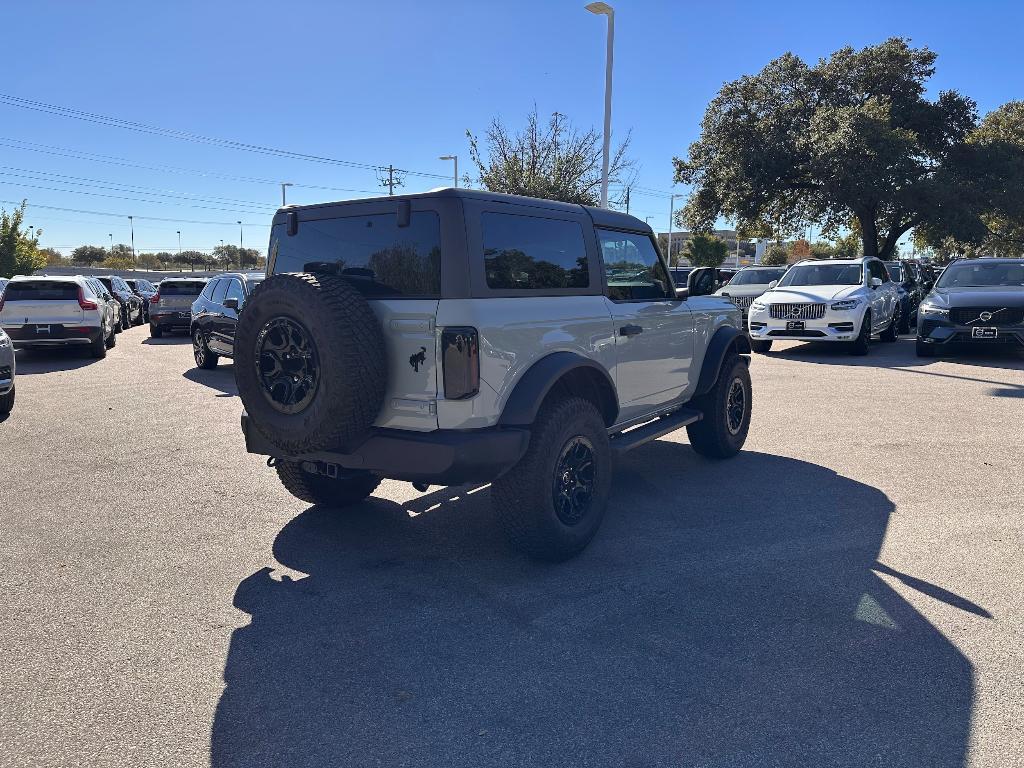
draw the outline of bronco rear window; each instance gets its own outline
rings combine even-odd
[[[44,301],[48,300],[77,301],[79,294],[79,284],[71,282],[43,281],[9,282],[4,295],[5,301]]]
[[[206,285],[206,282],[192,281],[177,281],[173,282],[162,282],[159,289],[160,294],[164,296],[174,296],[179,295],[194,296],[198,296]]]
[[[379,297],[410,297],[437,298],[440,293],[440,219],[433,211],[412,212],[408,226],[400,227],[398,217],[393,213],[341,217],[332,219],[302,220],[295,235],[288,236],[286,224],[278,224],[273,227],[270,251],[275,273],[300,272],[329,272],[346,278],[365,295]]]

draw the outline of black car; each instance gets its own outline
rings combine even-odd
[[[913,264],[897,262],[884,262],[890,277],[897,286],[899,296],[900,312],[899,316],[898,333],[909,333],[912,325],[916,324],[916,318],[918,307],[926,292],[920,280],[917,266]]]
[[[121,309],[121,325],[123,330],[135,325],[141,325],[144,321],[145,312],[142,298],[136,294],[128,284],[121,277],[114,275],[96,277],[117,300]]]
[[[947,266],[931,291],[921,303],[919,309],[916,347],[918,356],[931,356],[941,349],[957,344],[998,346],[1003,348],[1024,349],[1024,259],[995,258],[957,260]]]
[[[143,279],[125,279],[125,283],[129,285],[133,292],[143,300],[144,312],[144,321],[149,322],[149,313],[150,299],[157,294],[158,290],[150,281]]]
[[[266,276],[262,273],[230,273],[212,279],[192,305],[191,333],[196,364],[201,368],[211,369],[216,367],[220,356],[234,358],[234,338],[239,313],[254,289]]]

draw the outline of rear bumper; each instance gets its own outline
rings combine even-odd
[[[483,483],[493,481],[519,461],[528,447],[530,434],[526,428],[490,428],[467,431],[439,430],[423,433],[389,429],[374,429],[364,443],[351,453],[321,452],[305,454],[290,454],[273,445],[252,424],[245,411],[241,417],[241,425],[248,452],[277,458],[282,460],[323,462],[354,471],[366,471],[391,479],[442,485],[455,485],[473,482]]]
[[[191,312],[187,311],[183,312],[176,310],[170,311],[157,309],[151,307],[149,311],[150,324],[157,325],[163,327],[181,327],[188,328],[191,324]]]
[[[84,326],[67,326],[59,324],[49,324],[47,332],[38,330],[40,326],[31,324],[20,326],[4,326],[5,331],[11,339],[15,348],[75,345],[87,345],[93,343],[103,335],[103,331],[100,327]]]

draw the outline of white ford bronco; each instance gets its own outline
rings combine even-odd
[[[491,483],[492,504],[514,543],[533,557],[559,561],[582,551],[600,526],[611,488],[613,456],[685,426],[696,452],[719,459],[737,454],[746,439],[751,412],[750,349],[737,307],[714,292],[714,269],[694,269],[685,288],[674,286],[649,226],[634,217],[605,209],[470,190],[446,189],[417,195],[283,208],[274,217],[265,279],[246,303],[237,327],[235,373],[243,405],[242,426],[248,451],[266,456],[291,494],[310,503],[341,508],[369,497],[383,478],[411,481],[416,486]]]

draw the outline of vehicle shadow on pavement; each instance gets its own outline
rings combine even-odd
[[[873,342],[867,356],[853,356],[839,344],[813,343],[799,343],[795,346],[784,348],[773,348],[767,355],[803,362],[830,365],[907,369],[930,366],[940,362],[951,362],[963,365],[1014,370],[1024,370],[1024,356],[1015,350],[993,349],[977,349],[966,347],[951,348],[934,357],[921,358],[916,355],[914,338],[902,337],[893,343]]]
[[[163,336],[159,338],[148,336],[141,341],[141,344],[158,346],[167,345],[172,345],[191,344],[191,336],[187,333],[183,333],[171,335],[165,332]]]
[[[605,526],[586,553],[563,565],[534,564],[508,551],[496,529],[486,489],[446,488],[402,505],[376,498],[344,513],[313,506],[286,524],[272,549],[278,563],[309,575],[295,580],[266,568],[242,580],[233,601],[252,621],[233,633],[212,734],[212,766],[428,765],[433,766],[807,766],[880,764],[937,768],[963,766],[968,740],[973,690],[971,663],[877,574],[877,570],[980,617],[984,608],[876,562],[894,504],[880,491],[810,463],[750,451],[722,464],[699,459],[687,445],[656,440],[621,461]]]
[[[16,373],[18,377],[32,375],[74,370],[101,362],[101,360],[90,356],[87,348],[73,347],[65,348],[41,349],[19,349],[16,354]]]
[[[220,365],[213,369],[191,368],[183,374],[184,378],[218,391],[218,397],[236,397],[238,393],[233,370],[233,364]]]

